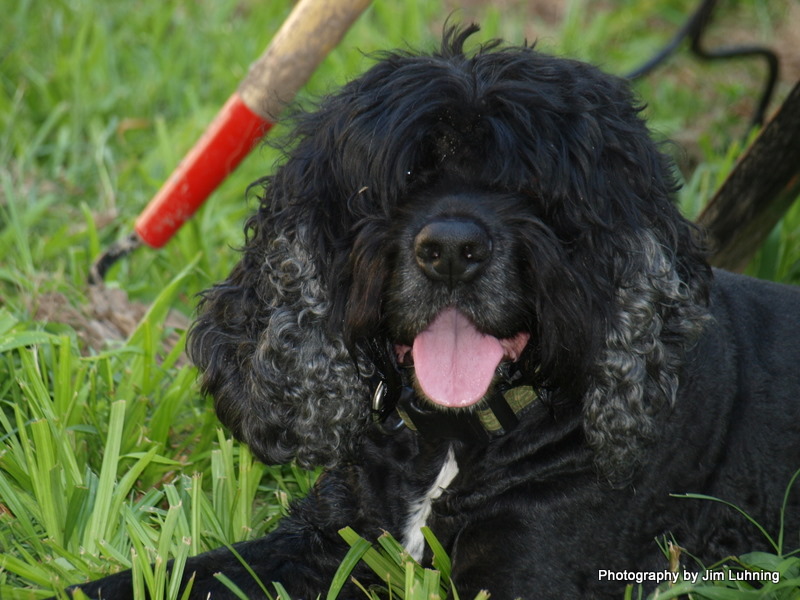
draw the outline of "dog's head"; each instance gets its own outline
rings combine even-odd
[[[510,363],[551,401],[582,403],[587,437],[610,472],[631,466],[639,442],[651,434],[653,415],[674,398],[682,350],[701,328],[710,275],[692,225],[679,215],[671,198],[676,188],[669,162],[651,139],[627,83],[580,62],[546,56],[528,47],[503,48],[495,41],[467,55],[463,41],[478,28],[448,29],[440,51],[431,55],[386,53],[373,68],[298,118],[281,167],[263,181],[262,208],[248,221],[244,256],[226,281],[206,292],[188,345],[223,421],[265,461],[328,465],[350,455],[370,421],[370,397],[375,376],[387,359],[410,368],[416,391],[425,401],[451,411],[470,411],[492,392],[498,372]]]

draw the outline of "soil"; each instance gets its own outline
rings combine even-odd
[[[73,328],[82,344],[83,353],[102,350],[117,342],[125,341],[134,331],[148,310],[148,306],[142,302],[130,301],[127,293],[121,289],[109,288],[103,285],[91,285],[88,289],[88,302],[84,304],[76,304],[63,294],[58,292],[44,293],[35,299],[34,318],[39,321],[63,323]],[[173,310],[168,316],[164,324],[166,328],[185,330],[189,324],[189,319]],[[168,348],[172,347],[178,338],[177,334],[169,336],[166,342]]]
[[[800,3],[793,0],[769,0],[775,3],[770,7],[778,15],[780,6],[785,6],[785,13],[782,18],[775,20],[776,27],[770,34],[770,40],[759,39],[759,35],[753,32],[756,26],[747,18],[753,10],[740,10],[738,14],[744,16],[744,20],[737,20],[738,16],[725,13],[737,5],[731,0],[722,0],[718,4],[713,23],[708,33],[714,45],[765,44],[772,48],[779,56],[781,64],[780,81],[789,86],[800,80]],[[501,13],[524,19],[530,24],[524,28],[528,40],[535,40],[540,32],[536,31],[537,24],[541,27],[557,29],[565,17],[569,0],[446,0],[447,11],[462,21],[479,21],[486,6],[490,5],[499,9]],[[594,5],[599,9],[608,10],[619,4],[621,0],[595,0]],[[701,0],[689,3],[686,13],[687,19]],[[658,3],[652,3],[654,14],[658,9]]]

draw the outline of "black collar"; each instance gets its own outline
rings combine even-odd
[[[456,440],[471,444],[484,445],[514,429],[519,423],[518,415],[536,400],[537,394],[532,386],[513,382],[510,377],[496,384],[493,394],[472,409],[442,410],[420,399],[408,382],[409,377],[406,369],[398,371],[394,368],[392,373],[381,373],[381,380],[376,386],[372,401],[373,417],[378,427],[386,433],[393,433],[407,427],[428,439],[441,440]]]

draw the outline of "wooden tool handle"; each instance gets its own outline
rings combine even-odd
[[[322,60],[341,39],[350,26],[369,4],[369,0],[300,0],[263,54],[252,66],[236,92],[231,96],[203,134],[137,219],[134,229],[143,242],[154,248],[161,248],[197,210],[228,175],[232,172],[270,128],[283,107],[292,100]]]
[[[352,24],[369,5],[370,0],[301,0],[296,6],[259,59],[251,65],[249,72],[238,88],[239,95],[249,108],[266,120],[274,121],[281,110],[294,96],[310,77],[319,64],[341,40]]]

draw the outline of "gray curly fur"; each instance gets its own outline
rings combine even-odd
[[[235,372],[237,390],[220,389],[217,380],[221,366],[208,357],[207,349],[217,343],[211,339],[221,334],[218,329],[207,325],[218,321],[216,304],[221,296],[207,295],[203,302],[205,313],[199,318],[190,335],[189,351],[195,361],[204,371],[204,387],[214,396],[219,417],[263,459],[272,462],[288,462],[293,459],[303,466],[331,465],[353,451],[369,412],[368,390],[364,380],[371,375],[371,364],[363,359],[357,365],[340,336],[330,332],[327,326],[330,309],[328,293],[303,240],[306,234],[304,229],[279,233],[268,243],[258,270],[256,292],[259,316],[249,322],[251,334],[236,341],[237,365],[230,365],[230,357],[223,362]],[[230,310],[224,302],[220,308],[224,314]],[[220,348],[232,339],[226,336]],[[242,292],[239,301],[248,302]]]
[[[281,235],[271,243],[262,268],[270,284],[263,289],[273,295],[261,299],[272,308],[268,324],[258,341],[254,355],[248,395],[257,401],[272,402],[272,411],[266,414],[255,411],[248,413],[262,419],[279,417],[275,425],[293,430],[298,438],[294,441],[299,447],[296,457],[301,464],[326,464],[324,457],[336,456],[348,447],[368,411],[368,391],[364,378],[371,374],[371,366],[363,361],[359,371],[340,336],[332,335],[327,329],[330,307],[327,292],[317,273],[307,249],[298,241],[292,242]],[[281,390],[280,396],[273,396],[275,390]]]
[[[592,381],[584,400],[584,425],[588,441],[595,451],[596,461],[605,475],[615,482],[623,482],[631,476],[637,467],[642,444],[654,439],[656,431],[656,416],[664,409],[673,406],[679,385],[679,374],[685,351],[696,341],[710,318],[706,307],[698,301],[697,293],[682,280],[675,268],[675,263],[651,232],[645,230],[631,245],[627,268],[629,275],[619,283],[616,299],[616,319],[610,327],[593,373]]]

